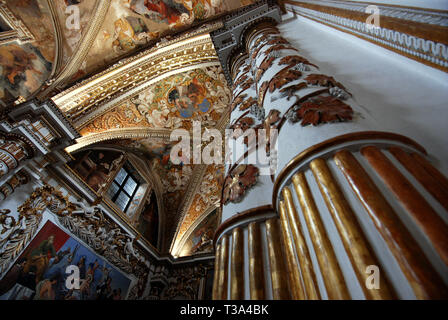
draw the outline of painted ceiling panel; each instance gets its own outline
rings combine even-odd
[[[86,60],[81,67],[73,81],[101,69],[115,61],[144,47],[151,46],[159,39],[186,29],[192,25],[204,22],[225,13],[255,2],[250,0],[126,0],[111,0],[109,8],[103,24],[93,43]]]
[[[80,130],[81,135],[85,136],[106,131],[111,129],[137,127],[147,127],[157,129],[171,129],[183,128],[188,130],[192,128],[192,120],[201,121],[202,127],[215,127],[227,109],[231,98],[231,92],[225,82],[224,76],[220,67],[208,67],[178,74],[165,79],[125,101],[119,106],[101,116]]]

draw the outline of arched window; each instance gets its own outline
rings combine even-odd
[[[120,170],[112,182],[108,190],[108,195],[113,202],[124,212],[126,213],[130,206],[133,198],[134,198],[140,185],[139,180],[131,171],[127,166],[123,166]]]

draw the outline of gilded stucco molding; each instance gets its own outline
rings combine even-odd
[[[113,101],[106,101],[106,103],[99,106],[89,107],[84,110],[84,115],[75,122],[75,126],[80,130],[96,119],[104,115],[115,108],[118,107],[132,97],[141,93],[147,89],[152,85],[171,76],[197,69],[215,66],[219,66],[219,62],[214,58],[208,58],[203,61],[192,61],[179,68],[175,68],[167,72],[161,72],[160,75],[153,79],[144,82],[140,86],[132,85],[131,83],[131,89],[128,91],[123,90],[124,93],[118,92],[109,99]]]
[[[160,80],[167,76],[183,72],[196,66],[201,67],[205,65],[220,65],[209,35],[203,35],[188,41],[180,42],[173,45],[153,52],[151,51],[137,59],[133,59],[126,63],[121,63],[119,67],[110,69],[99,77],[95,76],[82,84],[71,88],[51,98],[59,107],[65,113],[75,122],[78,128],[82,127],[95,118],[102,115],[125,99],[131,94],[135,94],[145,89],[156,81]]]
[[[170,140],[171,130],[156,129],[152,129],[147,127],[138,127],[134,128],[112,129],[105,132],[90,135],[77,139],[77,143],[65,149],[68,153],[72,153],[92,145],[107,141],[122,139],[132,139],[151,138],[155,138],[162,139],[168,143]]]
[[[170,47],[176,48],[177,46],[182,44],[185,40],[189,40],[189,43],[191,43],[192,37],[197,37],[197,36],[210,33],[212,31],[222,27],[223,23],[219,21],[212,24],[207,24],[200,28],[171,40],[162,39],[154,46],[150,48],[132,56],[119,61],[106,69],[98,73],[87,79],[82,81],[67,89],[63,92],[53,97],[54,99],[58,99],[67,94],[87,85],[95,80],[97,80],[108,74],[112,73],[118,69],[120,69],[124,66],[129,65],[140,60],[140,59],[145,58],[151,54],[156,53],[162,50],[169,50]]]

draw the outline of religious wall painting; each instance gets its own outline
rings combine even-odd
[[[124,162],[124,155],[118,152],[102,150],[89,150],[74,154],[75,160],[68,164],[71,169],[96,192],[100,194],[104,192],[109,184]]]
[[[142,211],[135,225],[140,234],[155,247],[157,248],[158,233],[159,225],[159,219],[157,199],[154,191],[152,191],[146,200]]]
[[[168,94],[168,101],[171,105],[175,105],[179,113],[182,118],[191,118],[197,113],[206,113],[210,110],[211,106],[210,101],[206,97],[206,91],[205,87],[200,84],[197,79],[192,79],[194,80],[187,85],[182,85],[172,89]]]
[[[126,299],[132,279],[120,272],[101,257],[92,252],[88,247],[72,237],[49,220],[43,227],[16,261],[9,271],[0,281],[0,300],[119,300]],[[69,275],[65,271],[69,265],[78,266],[80,273],[80,289],[69,289],[66,285],[66,280]]]

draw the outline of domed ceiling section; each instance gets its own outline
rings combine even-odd
[[[208,237],[216,228],[220,217],[219,204],[224,169],[223,165],[187,164],[174,165],[170,159],[171,148],[178,142],[169,141],[173,129],[184,129],[192,133],[193,121],[199,121],[203,131],[213,129],[223,132],[228,123],[231,94],[207,29],[198,31],[190,31],[194,35],[187,38],[181,36],[142,52],[136,56],[125,60],[65,91],[52,98],[55,103],[71,118],[82,136],[75,145],[66,150],[73,153],[94,147],[110,147],[136,156],[145,161],[151,173],[154,186],[158,185],[160,189],[158,201],[162,203],[164,215],[161,220],[164,235],[164,242],[161,247],[176,256],[194,255],[209,252]],[[196,235],[206,230],[206,236]]]
[[[108,0],[59,0],[51,1],[47,0],[57,19],[58,51],[60,57],[57,62],[57,72],[48,82],[48,86],[45,86],[39,96],[41,97],[56,93],[83,79],[101,71],[125,57],[129,57],[145,48],[152,48],[157,44],[164,43],[195,28],[201,27],[219,27],[216,19],[229,12],[255,2],[254,0]],[[73,26],[72,17],[79,17],[78,22]]]
[[[136,51],[140,48],[153,44],[162,37],[182,31],[189,27],[206,21],[253,2],[245,0],[162,0],[111,0],[101,28],[94,41],[88,55],[85,64],[79,69],[79,75],[88,74],[110,64],[110,62]]]

